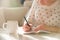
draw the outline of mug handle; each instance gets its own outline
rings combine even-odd
[[[3,23],[3,29],[5,29],[6,31],[7,23]]]

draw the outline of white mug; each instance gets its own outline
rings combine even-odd
[[[18,25],[18,22],[16,21],[6,21],[8,22],[3,24],[3,29],[7,31],[9,33],[15,33],[17,29]]]

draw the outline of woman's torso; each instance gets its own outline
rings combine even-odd
[[[58,1],[56,2],[50,6],[46,6],[39,4],[41,5],[37,4],[39,5],[35,5],[37,6],[35,12],[35,17],[36,23],[37,25],[45,23],[43,24],[45,24],[49,26],[58,26],[59,28],[60,24],[60,5]]]

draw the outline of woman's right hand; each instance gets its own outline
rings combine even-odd
[[[31,26],[29,26],[26,24],[23,25],[23,29],[26,33],[27,32],[31,31],[32,27],[32,24],[28,24]]]

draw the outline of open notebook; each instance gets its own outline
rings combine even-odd
[[[49,33],[51,32],[41,30],[37,32],[32,31],[26,32],[24,32],[22,27],[19,27],[17,31],[19,34],[26,34],[37,33]]]

